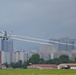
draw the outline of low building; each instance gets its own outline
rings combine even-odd
[[[0,63],[0,69],[6,69],[6,66],[5,65],[1,65]]]
[[[69,69],[76,69],[76,64],[70,63],[68,64],[60,64],[58,65],[58,69],[64,69],[62,68],[66,69],[68,68]]]
[[[33,64],[27,67],[29,69],[57,69],[57,65],[51,64]]]

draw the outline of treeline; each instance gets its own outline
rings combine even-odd
[[[8,68],[10,67],[11,68],[27,68],[27,67],[29,64],[28,60],[26,63],[26,61],[22,62],[22,60],[19,60],[19,61],[15,63],[16,62],[13,62],[9,64],[7,62],[3,64]]]
[[[19,60],[19,61],[15,63],[13,62],[9,64],[5,63],[3,64],[7,66],[6,67],[19,68],[27,68],[28,65],[33,64],[58,64],[56,65],[63,63],[76,63],[76,61],[71,61],[67,55],[62,55],[58,58],[51,59],[47,60],[45,60],[42,58],[40,58],[39,54],[33,54],[29,59],[29,60],[22,62],[22,60]]]

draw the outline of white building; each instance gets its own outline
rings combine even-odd
[[[29,60],[29,59],[32,55],[32,54],[36,53],[32,51],[15,51],[14,54],[14,62],[19,62],[17,61],[22,60],[22,62]]]
[[[7,52],[1,51],[1,64],[6,63],[10,64],[11,63],[10,60],[11,62],[10,57],[10,52]]]
[[[19,54],[21,53],[19,51],[15,51],[17,52],[14,52],[14,62],[18,62],[20,59],[19,60],[20,56]]]

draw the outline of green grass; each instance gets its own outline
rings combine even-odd
[[[33,70],[19,69],[20,70],[16,69],[7,69],[5,70],[0,70],[0,75],[76,75],[76,70]]]

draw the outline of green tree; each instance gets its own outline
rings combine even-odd
[[[44,64],[45,62],[43,58],[40,58],[39,63],[40,64]]]
[[[22,60],[20,60],[16,63],[18,68],[22,68]]]
[[[60,64],[61,63],[59,59],[60,58],[53,58],[55,59],[50,59],[46,61],[46,64]]]
[[[59,59],[61,62],[62,63],[68,63],[72,61],[69,60],[69,56],[65,55],[61,55],[59,58]]]
[[[29,62],[28,61],[24,61],[22,67],[22,68],[26,69],[29,64]]]
[[[50,60],[46,60],[45,63],[48,64],[54,64],[53,59],[48,59]]]
[[[10,66],[13,68],[22,68],[22,60],[17,61],[19,62],[13,63],[15,62],[10,63]]]
[[[15,68],[16,67],[14,62],[11,62],[10,65],[10,67]]]
[[[9,67],[9,64],[7,62],[3,64],[6,65],[4,66]]]
[[[58,58],[54,58],[53,60],[53,64],[57,64],[57,65],[61,63],[60,59]]]
[[[29,63],[36,64],[38,64],[40,59],[40,58],[39,54],[33,54],[29,59]]]

